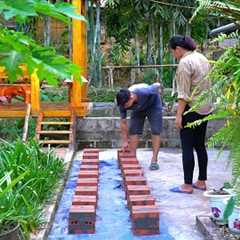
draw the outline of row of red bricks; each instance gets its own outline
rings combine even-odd
[[[124,183],[125,195],[127,200],[127,204],[130,211],[130,215],[132,224],[132,230],[134,234],[139,235],[148,235],[159,234],[159,210],[156,204],[155,199],[151,194],[151,192],[146,180],[143,170],[138,161],[135,155],[129,152],[118,151],[118,158],[119,166],[121,170],[123,178]]]
[[[98,194],[99,170],[99,149],[84,149],[81,164],[80,171],[78,172],[78,176],[77,183],[74,195],[72,201],[72,205],[70,209],[69,214],[68,230],[70,234],[95,233],[96,213]]]

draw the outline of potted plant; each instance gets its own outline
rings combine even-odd
[[[0,240],[16,240],[21,239],[20,234],[20,225],[18,219],[18,218],[15,213],[14,215],[15,210],[9,206],[9,207],[6,212],[5,210],[6,208],[5,203],[8,202],[14,202],[16,197],[17,196],[13,194],[13,187],[19,182],[23,179],[28,172],[26,171],[13,180],[11,180],[11,172],[6,173],[0,180],[0,200],[1,204],[0,209],[1,207],[0,216]]]
[[[228,219],[228,223],[229,231],[234,234],[240,235],[240,195],[239,184],[235,184],[233,191],[235,193],[227,202],[226,207],[224,213],[224,219]]]
[[[214,221],[219,225],[223,225],[227,223],[227,221],[224,217],[224,213],[227,203],[227,201],[231,198],[232,194],[222,188],[218,190],[212,189],[214,190],[209,190],[204,192],[204,196],[208,197],[209,199],[209,203],[211,210],[212,216],[211,216]]]

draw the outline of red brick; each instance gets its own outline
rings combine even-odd
[[[128,196],[133,195],[149,195],[150,193],[150,188],[146,185],[127,185],[127,194]]]
[[[139,170],[124,170],[122,171],[123,175],[124,178],[128,176],[143,176],[144,174],[143,170],[141,169]]]
[[[69,234],[94,234],[95,232],[95,223],[93,222],[88,222],[88,226],[87,223],[84,223],[84,227],[82,222],[82,224],[80,224],[80,227],[76,226],[78,227],[71,225],[69,225]],[[91,229],[89,226],[89,225],[93,225]]]
[[[75,195],[90,195],[97,196],[97,192],[98,190],[97,186],[78,186],[80,187],[76,187],[75,191]]]
[[[120,166],[122,166],[124,164],[139,164],[138,160],[135,158],[121,158],[119,162]]]
[[[132,219],[143,218],[150,218],[159,219],[159,210],[158,206],[154,205],[138,205],[136,206],[132,206],[131,213],[131,217]]]
[[[128,200],[128,205],[130,209],[132,206],[139,205],[154,205],[155,203],[155,198],[151,195],[129,195]]]
[[[128,185],[143,185],[147,184],[146,178],[143,176],[129,176],[125,177],[125,184]]]
[[[99,164],[99,160],[97,159],[82,159],[81,164],[88,165],[98,165]]]
[[[121,169],[127,169],[125,170],[130,169],[142,169],[140,165],[138,164],[122,164],[121,167]]]
[[[157,206],[153,205],[147,205],[143,206],[132,206],[131,216],[132,220],[132,229],[134,234],[139,235],[148,235],[159,234],[159,210]]]
[[[86,195],[85,196],[79,195],[81,196],[77,195],[75,195],[73,196],[72,205],[91,205],[95,206],[96,209],[97,204],[97,200],[96,196]]]
[[[98,178],[81,178],[77,179],[77,186],[97,186],[98,184]]]
[[[96,208],[93,206],[87,205],[89,206],[72,205],[69,212],[69,217],[68,230],[70,234],[90,233],[94,233],[95,231],[96,212]]]
[[[130,151],[124,151],[124,152],[120,150],[118,150],[118,161],[121,157],[125,156],[123,157],[136,157],[136,154]]]
[[[84,206],[78,205],[72,205],[69,211],[69,222],[74,221],[96,221],[96,210],[94,206],[92,205],[82,205]]]
[[[87,152],[85,153],[84,151],[83,155],[83,159],[98,159],[99,157],[99,153],[91,152]]]
[[[99,166],[97,165],[82,164],[81,165],[80,170],[99,170]]]
[[[156,235],[160,234],[160,230],[159,227],[145,229],[141,229],[135,228],[133,226],[133,231],[134,235],[140,236],[147,235]]]
[[[99,153],[100,149],[96,148],[85,148],[83,151],[83,153]]]
[[[98,178],[99,174],[99,172],[95,170],[80,170],[78,173],[78,177],[81,178]]]

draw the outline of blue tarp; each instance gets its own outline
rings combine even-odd
[[[118,167],[117,159],[112,158],[112,154],[110,157],[104,157],[104,159],[100,159],[100,177],[98,194],[99,194],[96,225],[96,230],[95,234],[84,234],[78,235],[68,234],[68,214],[74,192],[76,186],[77,174],[80,168],[80,160],[74,160],[71,168],[70,175],[65,188],[62,199],[61,199],[48,240],[58,239],[77,240],[156,240],[170,240],[175,239],[169,235],[167,225],[163,218],[160,214],[160,234],[151,236],[134,236],[131,230],[131,223],[129,215],[129,211],[126,205],[125,194],[122,185],[122,179],[120,171]]]

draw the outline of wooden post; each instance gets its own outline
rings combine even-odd
[[[32,114],[34,115],[38,115],[40,110],[40,83],[39,79],[37,75],[37,69],[34,69],[34,71],[31,75],[31,98]]]
[[[87,49],[86,28],[86,23],[82,21],[77,20],[73,20],[72,34],[73,44],[72,48],[73,52],[72,54],[73,62],[81,67],[82,71],[81,75],[85,78],[87,79]],[[82,87],[79,81],[73,79],[73,84],[71,100],[71,105],[75,107],[79,107],[81,104],[83,92],[82,94]],[[77,8],[77,12],[81,14],[81,15],[85,15],[85,0],[72,0],[72,4]]]

